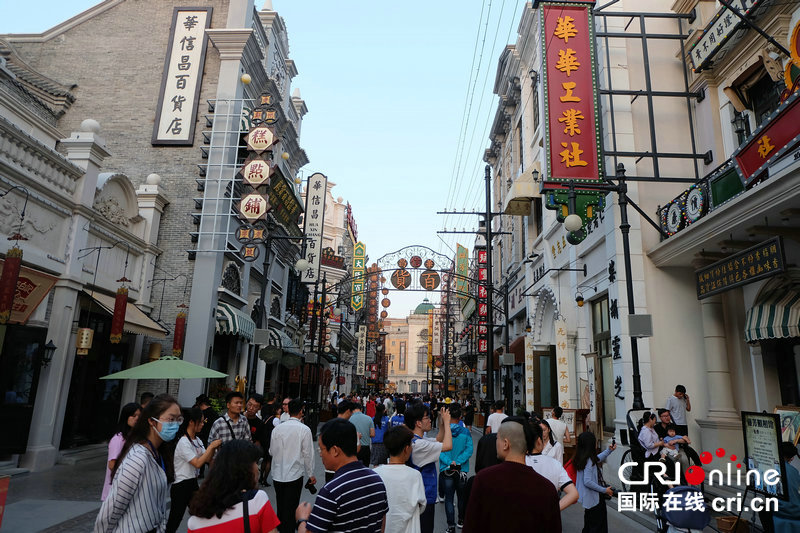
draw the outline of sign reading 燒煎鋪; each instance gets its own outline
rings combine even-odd
[[[697,297],[701,299],[784,272],[786,267],[781,237],[774,237],[757,245],[734,254],[722,260],[700,269],[695,272],[696,279]]]
[[[151,144],[156,145],[185,145],[190,147],[193,143],[197,105],[200,91],[207,43],[206,28],[210,27],[212,7],[176,7],[174,10],[162,81]]]
[[[319,278],[319,271],[322,239],[324,224],[325,203],[327,188],[327,177],[320,173],[314,173],[308,179],[306,194],[306,207],[304,223],[304,231],[306,238],[305,258],[310,263],[302,275],[302,282],[316,282]]]
[[[562,223],[570,212],[567,186],[571,181],[576,186],[575,212],[583,221],[582,227],[566,236],[571,245],[581,242],[588,234],[585,227],[604,206],[604,195],[597,191],[582,189],[581,185],[602,184],[602,159],[600,155],[600,145],[598,89],[594,66],[596,62],[594,30],[593,0],[578,1],[540,2],[540,21],[543,64],[542,72],[545,108],[545,149],[547,169],[542,187],[548,209],[557,210],[557,219]]]

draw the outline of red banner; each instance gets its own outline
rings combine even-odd
[[[0,279],[0,324],[6,324],[10,318],[21,267],[22,250],[15,246],[8,250]]]
[[[599,129],[597,125],[596,83],[594,65],[594,36],[590,12],[593,2],[571,4],[562,2],[557,4],[542,4],[542,40],[544,48],[543,82],[547,132],[546,137],[547,169],[546,182],[579,181],[600,181]]]
[[[120,287],[117,291],[112,319],[110,335],[110,342],[114,344],[121,342],[124,327],[127,305],[128,287]]]
[[[749,184],[752,180],[756,178],[775,160],[800,141],[800,94],[795,94],[780,107],[774,116],[754,133],[749,142],[740,148],[734,156],[745,184]]]
[[[173,345],[172,355],[176,357],[181,357],[182,355],[185,335],[186,321],[187,316],[186,312],[182,310],[177,314],[175,325]]]

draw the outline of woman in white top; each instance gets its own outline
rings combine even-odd
[[[183,410],[184,422],[179,433],[182,434],[175,448],[174,461],[175,480],[170,489],[171,500],[169,517],[167,522],[166,533],[175,533],[179,527],[192,496],[199,489],[198,478],[200,468],[211,461],[215,449],[219,447],[221,443],[220,439],[210,442],[207,450],[197,434],[201,431],[205,423],[205,418],[202,410],[198,408]]]
[[[542,429],[543,437],[543,441],[545,445],[541,453],[544,455],[551,457],[556,460],[561,464],[563,464],[563,454],[564,450],[562,444],[555,439],[552,433],[549,423],[543,419],[540,424]]]
[[[165,394],[157,396],[146,405],[128,437],[112,473],[112,485],[107,498],[101,506],[94,528],[95,533],[133,532],[142,533],[153,531],[164,531],[166,524],[166,510],[168,479],[173,477],[172,455],[164,444],[174,439],[182,422],[180,407],[175,399]]]
[[[658,460],[660,447],[664,444],[659,438],[654,428],[656,421],[656,414],[649,412],[645,412],[640,420],[639,425],[638,441],[645,450],[645,459],[650,460]]]
[[[126,438],[137,421],[141,411],[141,406],[137,403],[133,402],[127,404],[122,408],[119,419],[117,429],[117,433],[110,439],[108,447],[108,456],[105,480],[100,501],[105,501],[111,486],[112,472],[125,442]]]

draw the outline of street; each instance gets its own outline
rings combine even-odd
[[[72,466],[58,465],[46,472],[26,474],[12,478],[10,485],[7,504],[1,529],[2,533],[84,533],[91,530],[100,505],[99,497],[104,477],[104,458],[98,458]],[[608,509],[609,531],[624,531],[628,533],[652,531],[629,518],[618,514],[613,508]],[[571,533],[581,531],[583,524],[583,509],[577,504],[562,512],[562,531]],[[447,527],[443,502],[436,506],[436,533],[443,533]],[[315,475],[318,480],[324,480],[324,469],[318,455],[315,464]],[[315,497],[304,489],[302,501],[313,502]],[[267,487],[266,491],[275,507],[274,487]],[[478,429],[473,429],[473,442],[476,449],[480,434]],[[178,532],[185,532],[188,514]],[[471,471],[474,471],[474,453],[471,462]]]

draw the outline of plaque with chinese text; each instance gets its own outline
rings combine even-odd
[[[254,128],[247,134],[246,139],[248,149],[259,154],[265,151],[277,142],[277,138],[272,128],[265,126],[259,126]]]
[[[365,266],[366,252],[364,243],[360,242],[355,243],[353,254],[352,280],[351,291],[351,307],[354,311],[358,311],[362,309],[364,304],[365,282],[365,275],[366,271]]]
[[[716,262],[695,272],[698,299],[703,299],[728,290],[738,287],[781,273],[785,271],[785,262],[781,237],[774,237],[757,245],[734,254],[725,259]]]
[[[205,29],[210,27],[212,8],[184,8],[176,7],[174,11],[155,121],[151,144],[156,145],[193,145],[197,105],[200,92],[207,42]]]
[[[728,41],[744,23],[740,18],[731,12],[728,8],[723,6],[700,34],[695,43],[689,50],[690,59],[695,73],[709,66],[713,57]],[[760,0],[730,0],[730,4],[740,12],[744,14],[755,7]]]
[[[263,195],[256,193],[252,193],[242,197],[238,209],[240,216],[251,222],[257,220],[264,219],[269,211],[269,203]]]
[[[256,188],[264,184],[269,178],[273,171],[273,168],[271,162],[261,159],[251,159],[245,163],[240,172],[245,183],[255,188]]]

